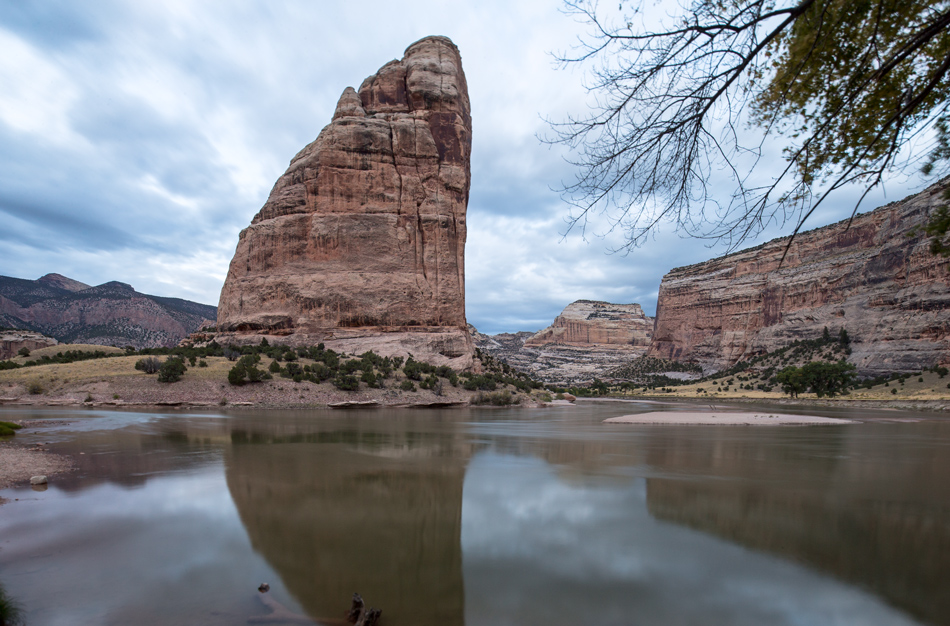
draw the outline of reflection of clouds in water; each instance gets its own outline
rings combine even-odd
[[[646,482],[637,479],[625,485],[591,478],[586,485],[566,484],[556,476],[554,468],[539,460],[483,452],[472,459],[465,479],[462,514],[462,540],[467,626],[487,624],[626,624],[728,624],[756,626],[763,624],[816,625],[833,624],[890,625],[915,623],[870,595],[791,563],[741,548],[705,534],[655,520],[646,512]]]
[[[252,550],[219,468],[151,478],[142,489],[125,489],[106,483],[68,495],[52,489],[34,502],[23,501],[4,508],[0,521],[0,537],[4,538],[0,561],[8,591],[28,608],[30,626],[45,624],[165,624],[222,611],[206,623],[243,623],[249,615],[264,613],[253,591],[262,580],[270,582],[280,601],[294,607],[270,566]],[[44,589],[56,590],[56,602],[49,602]],[[16,496],[28,499],[26,490]],[[239,614],[229,614],[239,607]]]

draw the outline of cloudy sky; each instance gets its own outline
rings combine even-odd
[[[568,208],[554,189],[573,175],[561,149],[541,144],[536,136],[548,128],[543,120],[585,111],[584,72],[558,68],[550,53],[568,51],[586,27],[561,11],[559,0],[358,2],[265,1],[0,0],[0,275],[32,279],[54,271],[92,285],[112,280],[129,283],[142,292],[215,304],[241,229],[245,228],[292,157],[328,123],[343,88],[358,85],[417,39],[432,34],[449,35],[461,50],[473,111],[472,182],[466,262],[468,320],[484,332],[535,330],[547,326],[565,305],[580,298],[638,303],[653,315],[660,278],[671,268],[704,260],[724,251],[663,229],[653,241],[625,256],[609,253],[618,239],[564,234]],[[861,209],[869,209],[922,188],[920,180],[900,178],[867,199]],[[807,224],[812,228],[850,215],[856,193],[844,191]],[[759,240],[781,234],[773,229]]]

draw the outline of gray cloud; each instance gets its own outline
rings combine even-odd
[[[703,260],[723,251],[663,231],[648,245],[625,256],[605,254],[621,242],[616,233],[584,241],[576,231],[564,240],[566,206],[551,189],[573,176],[562,149],[541,145],[535,137],[546,130],[541,116],[556,119],[586,106],[580,73],[555,70],[549,52],[569,47],[582,28],[546,0],[447,5],[436,0],[397,4],[379,1],[338,5],[311,2],[141,3],[119,0],[93,3],[0,0],[0,85],[0,274],[29,278],[56,271],[92,284],[118,279],[146,292],[215,303],[240,231],[263,204],[272,185],[294,155],[327,125],[343,88],[355,86],[414,41],[431,33],[451,36],[462,52],[473,107],[473,172],[467,252],[467,308],[470,321],[485,332],[545,327],[567,303],[582,298],[641,303],[652,314],[661,275],[673,267]],[[812,219],[815,226],[845,217],[840,199]],[[894,200],[915,184],[907,181],[889,193]],[[606,231],[608,225],[596,218],[589,233]]]

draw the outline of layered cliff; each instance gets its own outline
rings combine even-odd
[[[599,301],[579,300],[568,305],[555,319],[552,325],[540,331],[525,342],[525,346],[536,347],[555,345],[585,347],[595,346],[613,347],[617,349],[644,349],[650,346],[653,327],[653,319],[645,316],[639,304],[615,304]]]
[[[0,326],[35,331],[64,342],[124,346],[131,345],[137,348],[172,346],[216,317],[216,307],[180,299],[160,297],[139,293],[130,285],[113,281],[92,287],[57,274],[49,274],[37,280],[29,280],[0,276]]]
[[[218,315],[219,341],[259,341],[261,336],[273,336],[288,344],[325,342],[328,346],[352,352],[371,348],[383,354],[412,352],[417,358],[462,367],[470,366],[474,348],[466,329],[464,298],[464,251],[470,178],[471,116],[466,82],[457,48],[446,37],[427,37],[408,47],[402,60],[390,62],[364,81],[358,91],[348,87],[341,96],[331,123],[291,161],[289,168],[277,182],[264,206],[242,233],[221,294]]]
[[[546,382],[555,383],[581,383],[605,376],[606,372],[644,354],[650,346],[654,320],[644,314],[639,304],[616,304],[598,301],[580,300],[568,305],[555,319],[552,325],[536,333],[523,332],[490,336],[479,333],[472,327],[472,334],[479,349],[505,361],[515,368],[529,373]]]
[[[918,194],[855,217],[849,228],[847,220],[796,236],[783,263],[788,238],[777,239],[760,246],[703,263],[675,269],[664,276],[660,285],[651,356],[698,362],[707,372],[725,368],[746,357],[777,349],[797,339],[817,338],[825,326],[834,331],[844,327],[852,338],[850,360],[865,374],[915,370],[950,360],[950,276],[947,259],[930,254],[928,238],[920,230],[933,210],[947,203],[943,195],[947,180]]]

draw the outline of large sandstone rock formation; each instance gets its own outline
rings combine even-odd
[[[139,293],[131,285],[113,281],[92,287],[58,274],[49,274],[36,280],[30,280],[0,276],[0,326],[35,331],[65,343],[75,343],[124,346],[132,345],[137,348],[175,346],[185,337],[211,322],[217,316],[215,307],[181,299],[155,296]]]
[[[617,349],[631,349],[640,348],[641,352],[650,345],[653,327],[653,319],[646,316],[639,304],[615,304],[599,301],[579,300],[568,305],[555,319],[552,325],[540,331],[524,343],[528,347],[540,347],[552,344],[566,346],[589,347],[593,345],[604,346],[611,346]]]
[[[856,217],[849,229],[846,221],[797,235],[782,266],[779,262],[789,239],[776,239],[761,246],[702,263],[672,270],[663,278],[659,291],[656,322],[650,355],[699,362],[707,372],[724,368],[752,355],[777,349],[797,339],[817,338],[825,326],[834,331],[844,326],[852,339],[851,360],[862,374],[917,370],[950,359],[950,277],[947,260],[929,253],[929,240],[919,229],[936,207],[946,203],[942,196],[947,180],[916,195]]]
[[[264,206],[242,233],[222,291],[218,312],[219,341],[251,342],[267,335],[288,344],[325,342],[328,347],[353,352],[372,349],[384,354],[412,352],[416,358],[463,367],[471,366],[474,348],[466,329],[464,298],[464,251],[470,178],[471,118],[466,82],[457,48],[446,37],[428,37],[410,45],[401,61],[392,61],[362,83],[358,92],[349,87],[343,92],[331,123],[291,161],[289,168],[277,182]]]
[[[482,334],[471,328],[477,347],[493,356],[504,360],[517,369],[528,372],[545,382],[556,383],[581,383],[605,376],[606,372],[644,354],[650,346],[654,320],[644,314],[639,304],[617,304],[586,300],[580,300],[570,304],[557,316],[552,325],[536,333],[519,333],[490,336]]]

